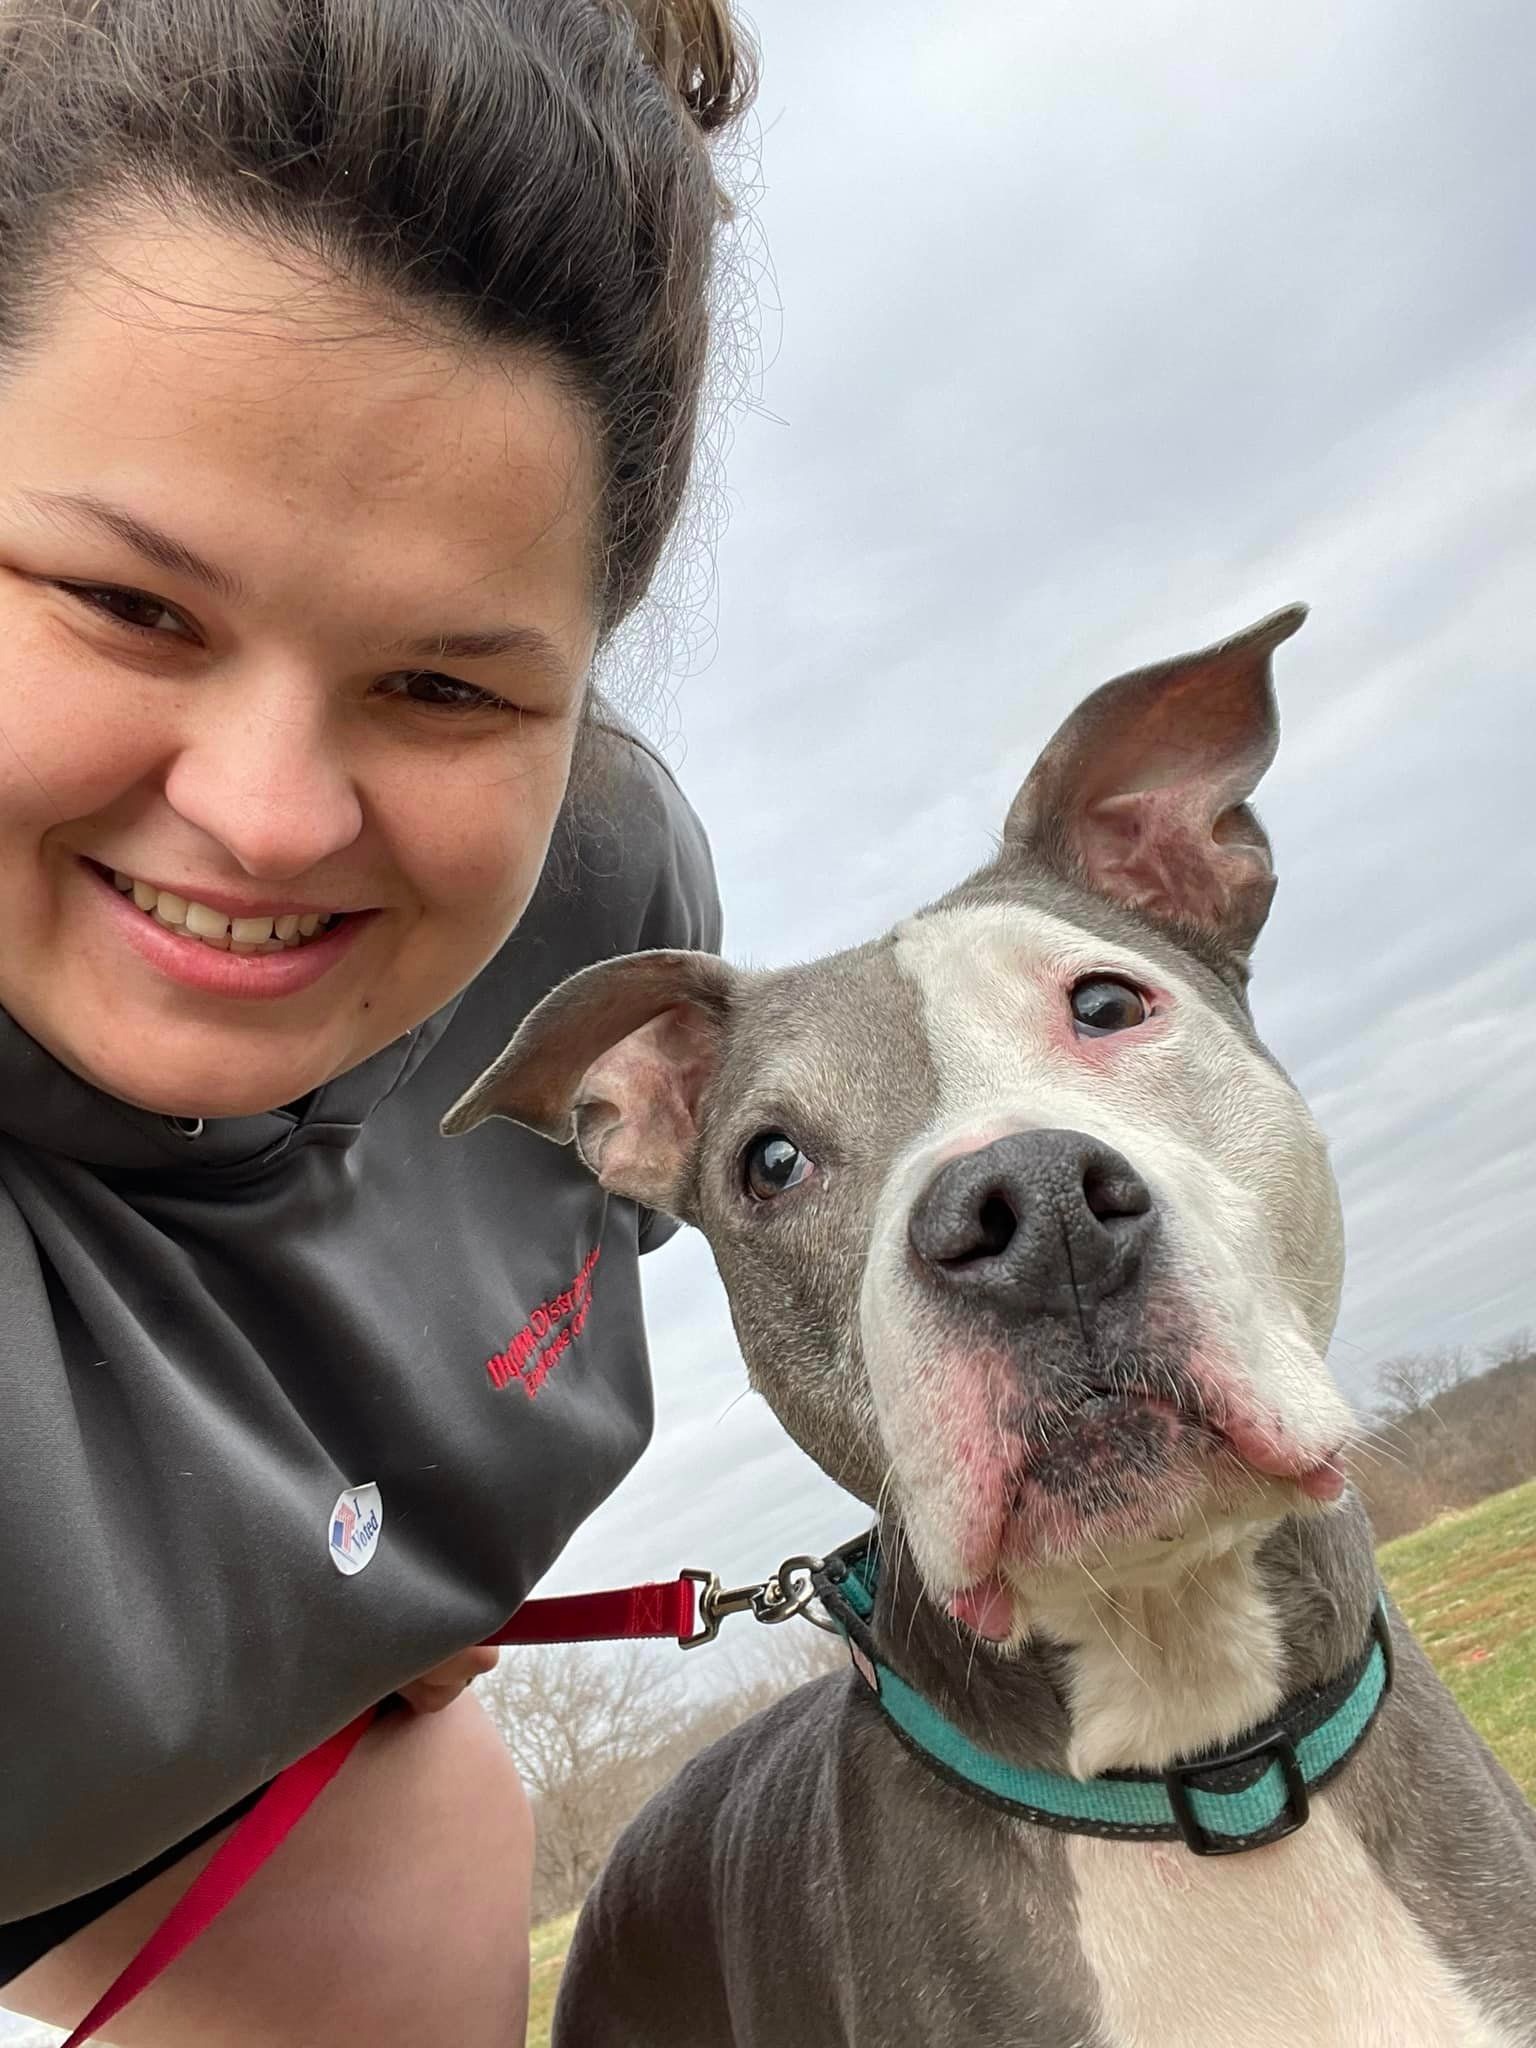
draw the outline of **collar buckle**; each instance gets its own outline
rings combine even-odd
[[[1271,1732],[1239,1750],[1227,1752],[1218,1757],[1172,1765],[1162,1775],[1174,1820],[1187,1847],[1197,1856],[1212,1857],[1241,1853],[1257,1845],[1252,1833],[1228,1836],[1201,1821],[1194,1808],[1191,1790],[1200,1790],[1205,1798],[1219,1799],[1224,1795],[1191,1786],[1190,1779],[1262,1758],[1280,1767],[1286,1790],[1285,1806],[1272,1825],[1263,1831],[1263,1843],[1280,1840],[1302,1828],[1311,1814],[1308,1784],[1290,1736],[1283,1731]]]

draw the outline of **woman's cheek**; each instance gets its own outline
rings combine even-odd
[[[477,774],[460,769],[438,777],[417,776],[398,793],[390,839],[424,906],[473,940],[488,937],[492,951],[510,931],[537,887],[566,788],[570,757],[569,743],[530,749],[512,766],[493,769],[486,762]]]
[[[8,834],[35,824],[47,829],[94,816],[122,798],[156,768],[172,743],[164,727],[164,704],[133,675],[73,641],[57,623],[13,619],[0,604],[0,831]]]

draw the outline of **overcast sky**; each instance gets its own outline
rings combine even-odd
[[[1536,1320],[1530,1191],[1536,1152],[1536,943],[1530,854],[1536,503],[1536,132],[1526,99],[1536,51],[1531,13],[1511,0],[1389,0],[1257,10],[1171,0],[881,5],[765,7],[754,234],[767,247],[761,407],[736,425],[709,646],[656,719],[716,847],[732,958],[782,964],[868,937],[984,860],[1013,790],[1062,714],[1104,677],[1204,642],[1300,597],[1314,616],[1276,659],[1285,737],[1260,805],[1276,845],[1282,888],[1258,957],[1254,999],[1261,1030],[1309,1096],[1331,1140],[1348,1213],[1349,1281],[1333,1365],[1352,1394],[1399,1348],[1488,1341]],[[646,1460],[569,1548],[549,1586],[594,1586],[693,1562],[758,1577],[782,1555],[846,1538],[868,1518],[810,1467],[745,1384],[707,1247],[691,1234],[646,1262],[660,1425]]]

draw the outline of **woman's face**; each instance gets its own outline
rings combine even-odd
[[[591,565],[595,474],[583,416],[540,366],[417,334],[311,267],[191,222],[113,233],[51,304],[36,348],[0,370],[0,1005],[64,1063],[117,1098],[185,1117],[257,1113],[294,1099],[372,1054],[431,1014],[474,976],[512,930],[536,883],[566,784],[595,634]]]

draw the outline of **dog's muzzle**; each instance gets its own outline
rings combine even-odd
[[[1111,1148],[1077,1131],[1040,1129],[1011,1134],[942,1165],[915,1201],[908,1224],[908,1239],[924,1282],[940,1297],[993,1313],[1010,1324],[1032,1316],[1076,1316],[1126,1289],[1137,1277],[1160,1226],[1150,1190],[1128,1162]]]

